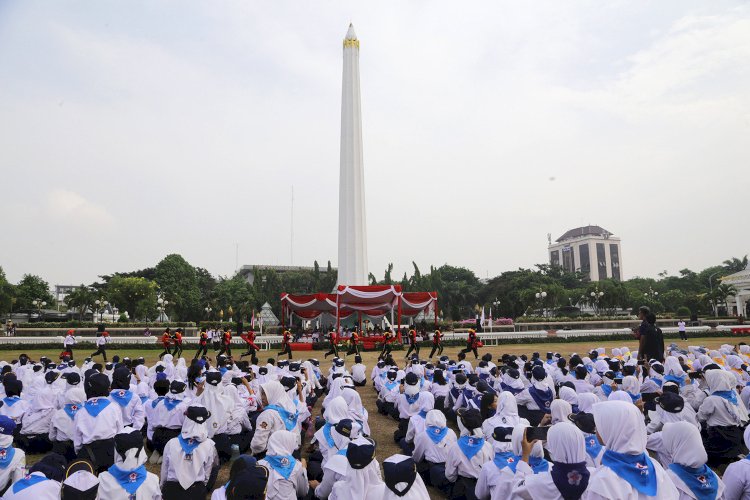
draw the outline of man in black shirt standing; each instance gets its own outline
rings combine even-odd
[[[656,325],[656,315],[646,306],[639,307],[639,318],[642,322],[638,329],[639,349],[639,358],[647,362],[653,358],[664,363],[664,341],[662,331]]]

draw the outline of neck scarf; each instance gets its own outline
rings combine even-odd
[[[529,465],[532,469],[535,475],[542,472],[547,472],[549,469],[549,462],[541,457],[531,456],[529,459]]]
[[[145,404],[148,399],[148,396],[139,396],[140,399],[142,404]]]
[[[93,398],[84,403],[84,407],[89,414],[93,417],[97,417],[101,411],[102,411],[112,402],[105,398]]]
[[[408,404],[411,405],[415,403],[416,403],[419,398],[419,393],[416,394],[411,396],[406,394],[404,394],[405,397]]]
[[[689,488],[694,495],[699,500],[715,500],[718,490],[718,477],[705,463],[702,467],[694,468],[675,463],[669,464],[669,469],[677,475]]]
[[[516,395],[522,391],[524,389],[520,388],[514,388],[508,385],[504,382],[501,382],[501,388],[505,391],[509,392],[514,395]]]
[[[612,391],[612,387],[611,386],[606,384],[602,384],[601,387],[602,390],[604,395],[608,398]]]
[[[578,500],[586,489],[588,485],[590,475],[585,462],[568,464],[570,463],[555,462],[551,472],[551,476],[556,487],[565,500]]]
[[[388,391],[393,391],[396,387],[398,384],[398,382],[396,381],[389,381],[390,382],[386,382],[384,385]]]
[[[123,407],[127,406],[131,400],[133,396],[132,392],[128,390],[115,390],[111,392],[110,397],[118,404]]]
[[[516,468],[518,463],[521,459],[518,455],[515,455],[511,450],[506,452],[496,452],[492,462],[501,470],[505,467],[507,467],[514,473],[516,472]]]
[[[442,428],[437,426],[428,426],[425,428],[425,432],[434,444],[440,443],[445,437],[447,434],[448,430],[447,426]]]
[[[5,397],[3,400],[7,405],[12,407],[15,404],[20,401],[20,397],[18,396],[11,396],[9,397]]]
[[[122,470],[117,465],[113,465],[107,470],[122,488],[130,495],[134,496],[137,490],[147,478],[147,472],[144,465],[132,470]]]
[[[720,397],[726,400],[735,405],[739,404],[738,403],[737,397],[734,390],[728,390],[724,391],[714,391],[711,395]]]
[[[23,490],[38,483],[49,480],[43,475],[33,474],[26,476],[20,480],[13,484],[12,489],[14,494],[18,493]]]
[[[270,409],[276,411],[279,415],[284,423],[286,430],[291,431],[295,428],[297,422],[298,416],[298,412],[292,413],[277,405],[268,405],[265,409]]]
[[[654,466],[650,458],[644,453],[634,455],[618,453],[611,450],[606,450],[603,455],[601,463],[614,471],[616,475],[627,481],[630,485],[645,496],[655,496],[657,492],[657,480]]]
[[[266,455],[265,459],[274,470],[288,480],[292,473],[296,464],[296,459],[291,455]]]
[[[426,419],[426,416],[428,411],[424,410],[421,410],[418,414],[418,416],[422,418],[422,419]]]
[[[680,377],[675,375],[669,374],[668,374],[664,376],[664,380],[669,382],[673,382],[682,387],[685,385],[684,377]]]
[[[187,455],[191,455],[194,450],[202,443],[194,439],[185,439],[182,435],[178,435],[178,439],[181,446],[186,456]]]
[[[164,401],[166,398],[163,396],[159,396],[151,403],[152,409],[156,408],[156,407],[160,401]]]
[[[586,450],[587,453],[592,459],[596,459],[601,452],[602,446],[599,441],[595,434],[584,434]]]
[[[80,405],[76,403],[67,403],[69,404],[65,404],[63,408],[65,412],[71,420],[73,420],[75,416],[75,415],[80,409]]]
[[[5,448],[0,448],[0,469],[6,469],[11,463],[14,457],[15,453],[15,449],[12,445]]]
[[[173,410],[181,403],[181,399],[175,399],[167,397],[163,401],[164,406],[168,409],[167,410],[171,412]]]
[[[329,447],[330,448],[334,448],[336,447],[335,442],[332,436],[331,432],[332,424],[328,423],[325,423],[322,429],[322,432],[325,439]]]
[[[484,438],[471,436],[463,436],[458,439],[458,445],[461,450],[468,460],[470,460],[480,451],[484,444]]]
[[[554,398],[554,395],[551,389],[547,389],[546,391],[542,391],[538,389],[533,385],[528,388],[530,395],[540,409],[546,413],[550,414],[550,407],[551,403]]]

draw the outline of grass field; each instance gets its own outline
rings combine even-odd
[[[612,348],[627,346],[632,350],[637,350],[637,341],[592,342],[529,344],[491,346],[480,350],[480,356],[489,351],[495,360],[504,353],[515,354],[530,353],[536,351],[543,353],[550,351],[558,352],[566,356],[575,352],[584,353],[596,347],[605,347],[608,351]],[[400,452],[400,448],[393,441],[393,432],[396,427],[396,422],[377,413],[375,403],[376,395],[368,381],[368,386],[357,388],[362,400],[370,415],[369,419],[372,435],[378,446],[376,455],[382,464],[383,459]],[[108,350],[109,360],[115,355],[133,358],[143,356],[149,366],[158,360],[159,351],[153,350],[117,349],[116,339]],[[33,359],[38,359],[42,354],[54,359],[62,349],[52,349],[40,350],[25,349],[0,351],[0,360],[10,361],[25,352]],[[692,345],[700,345],[711,348],[724,344],[734,345],[740,340],[732,337],[697,339],[675,342],[682,348]],[[295,359],[316,358],[320,360],[322,370],[327,371],[331,362],[323,359],[323,351],[305,351],[293,354]],[[376,364],[377,352],[364,352],[362,361],[368,366],[368,372]],[[217,485],[223,485],[227,480],[229,466],[225,464],[220,472]],[[444,349],[444,353],[455,359],[460,348],[454,347]],[[394,351],[394,357],[400,365],[404,362],[405,351]],[[277,351],[263,351],[258,355],[261,360],[275,356]],[[91,351],[83,352],[79,350],[75,352],[79,364]],[[148,469],[158,475],[161,467],[147,464]],[[319,402],[313,410],[313,416],[321,414]],[[41,457],[31,455],[27,460],[32,463]],[[420,353],[424,358],[429,354],[429,350],[423,348]],[[195,352],[184,351],[185,356],[190,359]],[[347,365],[354,362],[353,355],[347,358]],[[431,491],[431,497],[441,498],[435,491]],[[473,355],[469,354],[469,358],[473,363]],[[209,352],[212,358],[214,353]]]

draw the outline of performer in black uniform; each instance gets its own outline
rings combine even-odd
[[[391,343],[393,339],[393,335],[390,330],[386,330],[384,333],[383,347],[381,352],[377,360],[384,360],[391,355],[392,349]]]
[[[436,329],[433,335],[433,346],[429,357],[431,360],[436,351],[438,351],[438,356],[442,355],[443,350],[442,337],[442,333]]]
[[[350,345],[348,350],[346,354],[347,356],[353,354],[359,355],[360,354],[358,345],[359,341],[359,334],[355,328],[352,333],[350,340]]]
[[[327,358],[328,355],[334,355],[334,357],[338,357],[338,352],[336,342],[337,344],[338,337],[334,329],[329,332],[330,350],[324,354],[324,358]]]
[[[415,352],[418,357],[420,348],[417,339],[417,335],[416,330],[410,329],[408,333],[408,340],[410,344],[409,348],[406,355],[407,360],[412,351],[416,351]]]
[[[469,335],[467,341],[467,347],[460,352],[465,354],[469,352],[473,352],[475,356],[475,359],[478,359],[478,339],[475,330],[469,328]]]
[[[207,348],[208,338],[207,331],[205,327],[203,327],[200,332],[199,339],[199,345],[195,355],[193,359],[198,359],[202,355],[207,355],[207,351],[208,347]]]
[[[282,356],[287,353],[288,359],[292,359],[291,340],[291,333],[286,329],[283,334],[282,347],[282,351],[276,356]]]

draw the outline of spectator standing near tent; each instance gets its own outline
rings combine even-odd
[[[642,322],[638,329],[639,347],[638,357],[647,362],[653,358],[663,363],[664,361],[664,343],[662,331],[656,325],[656,315],[647,307],[643,306],[639,308],[639,318]]]

